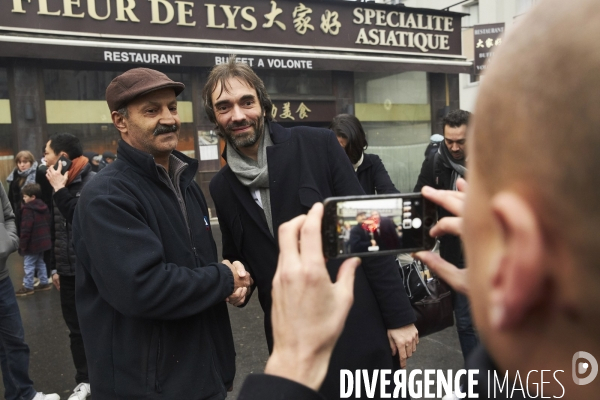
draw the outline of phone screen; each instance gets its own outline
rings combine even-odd
[[[399,195],[390,196],[361,196],[354,199],[346,198],[341,198],[326,205],[326,215],[323,229],[327,239],[323,245],[329,248],[326,254],[331,257],[335,251],[336,257],[346,257],[352,255],[362,255],[386,253],[395,253],[415,251],[433,247],[435,240],[429,237],[429,230],[435,222],[436,217],[435,206],[422,198],[420,194]]]

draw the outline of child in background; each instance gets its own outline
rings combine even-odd
[[[52,247],[50,228],[50,213],[48,207],[40,198],[42,194],[40,184],[27,184],[21,190],[24,203],[21,210],[21,223],[19,253],[24,256],[24,270],[25,274],[22,288],[15,292],[16,296],[24,296],[32,294],[36,291],[50,290],[51,286],[48,281],[46,265],[43,258],[44,252]],[[34,275],[36,271],[41,283],[34,289]]]

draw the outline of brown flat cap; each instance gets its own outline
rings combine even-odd
[[[152,69],[144,68],[136,68],[127,71],[113,79],[106,89],[106,98],[110,111],[115,111],[126,105],[135,98],[141,95],[157,90],[170,87],[174,89],[176,96],[180,94],[185,88],[183,83],[173,81],[163,73]]]

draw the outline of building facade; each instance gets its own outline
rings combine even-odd
[[[104,97],[106,87],[113,78],[127,69],[143,66],[158,69],[187,87],[178,100],[182,126],[178,149],[200,160],[199,182],[208,195],[207,184],[223,164],[220,154],[224,145],[204,113],[201,92],[209,71],[215,64],[224,63],[232,53],[241,61],[249,64],[263,80],[275,105],[273,119],[286,126],[302,125],[327,126],[338,113],[354,113],[362,122],[367,133],[370,152],[380,154],[397,187],[403,191],[410,191],[414,185],[430,135],[440,132],[440,119],[448,109],[459,107],[459,74],[471,72],[471,63],[463,55],[461,39],[463,13],[383,4],[340,1],[299,1],[227,0],[222,4],[200,1],[159,0],[140,1],[122,0],[13,0],[0,3],[0,178],[3,182],[14,166],[13,156],[20,150],[31,150],[39,160],[48,136],[55,132],[70,132],[81,139],[85,149],[99,153],[116,150],[119,134],[113,126]]]

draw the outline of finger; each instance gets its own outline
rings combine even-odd
[[[338,290],[342,290],[349,298],[349,303],[352,304],[353,297],[355,274],[356,270],[361,263],[361,259],[357,257],[353,257],[346,260],[342,264],[339,269],[335,285]]]
[[[461,236],[462,232],[462,217],[444,217],[438,221],[430,231],[430,237],[436,237],[441,236],[447,234],[451,234],[457,236]]]
[[[229,260],[224,259],[224,260],[221,261],[221,263],[231,268],[232,267],[233,267]]]
[[[405,347],[407,356],[407,358],[409,358],[411,357],[413,352],[413,348],[412,343],[408,343],[403,347]]]
[[[456,291],[466,295],[468,294],[468,286],[467,282],[466,269],[460,269],[448,262],[444,260],[437,254],[425,251],[423,251],[415,254],[414,256],[425,264],[438,276],[452,287]]]
[[[412,347],[412,351],[413,353],[416,352],[417,348],[418,336],[417,336],[411,341]]]
[[[437,204],[445,209],[454,215],[461,216],[464,204],[464,200],[465,194],[461,192],[456,191],[442,190],[437,190],[427,186],[422,188],[422,193],[424,197]]]
[[[407,357],[406,348],[405,346],[401,346],[399,349],[399,355],[401,368],[406,368],[406,363]]]
[[[301,229],[300,246],[301,257],[303,265],[318,265],[324,262],[324,257],[322,252],[321,225],[323,214],[323,207],[322,203],[315,203],[309,211]]]
[[[468,188],[468,185],[465,179],[461,178],[460,177],[457,181],[457,187],[460,192],[466,192]]]
[[[68,170],[66,173],[65,171],[64,178],[66,180],[68,180],[69,172]]]

